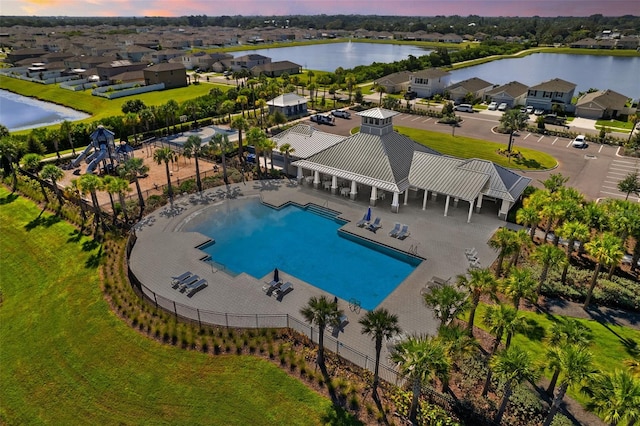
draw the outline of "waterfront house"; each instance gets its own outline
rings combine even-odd
[[[437,94],[443,94],[446,88],[449,84],[450,72],[435,68],[430,68],[415,72],[412,73],[410,77],[409,89],[417,94],[418,97],[425,98],[430,98]]]
[[[286,73],[290,75],[298,74],[302,74],[302,66],[298,64],[294,63],[290,61],[278,61],[276,62],[272,62],[256,66],[250,69],[253,76],[258,76],[263,74],[269,77],[274,78]]]
[[[374,80],[374,84],[385,88],[385,93],[391,94],[395,94],[408,89],[411,73],[410,71],[402,71],[394,73],[379,78]]]
[[[231,70],[236,71],[243,69],[251,69],[256,66],[263,65],[271,62],[271,58],[258,54],[248,54],[232,59],[230,62],[230,66]]]
[[[615,119],[622,115],[628,115],[631,109],[626,107],[627,97],[612,90],[600,90],[595,92],[587,93],[579,98],[576,104],[576,116],[593,119]]]
[[[484,100],[488,102],[494,102],[498,104],[505,103],[511,108],[517,105],[525,105],[528,90],[528,86],[516,81],[513,81],[494,88],[486,92],[485,91]]]
[[[307,99],[294,93],[286,93],[268,101],[269,114],[273,114],[274,112],[278,111],[285,115],[288,118],[303,116],[307,114]]]
[[[493,88],[493,84],[476,77],[472,78],[455,83],[447,87],[446,90],[449,94],[449,99],[456,101],[462,101],[470,92],[474,98],[482,98],[487,91]]]
[[[545,111],[552,111],[553,105],[557,105],[565,112],[573,112],[575,106],[571,104],[576,86],[575,84],[558,78],[556,78],[530,87],[527,94],[526,104],[532,106],[536,109],[541,109]]]

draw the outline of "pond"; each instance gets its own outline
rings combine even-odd
[[[287,60],[300,65],[305,69],[334,72],[339,67],[350,69],[360,65],[369,65],[374,62],[383,63],[388,63],[405,59],[410,55],[417,57],[430,54],[432,50],[422,48],[417,46],[409,45],[382,44],[374,43],[359,43],[345,42],[339,43],[321,44],[252,50],[248,51],[232,52],[235,57],[253,53],[269,57],[273,62]]]
[[[66,120],[73,121],[84,119],[90,117],[88,114],[51,103],[41,101],[12,93],[4,90],[0,90],[0,124],[5,125],[11,132],[15,131],[28,129],[60,123]]]

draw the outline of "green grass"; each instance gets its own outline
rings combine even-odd
[[[611,325],[605,325],[593,320],[578,319],[582,324],[590,329],[593,337],[593,342],[589,349],[593,355],[595,369],[604,372],[612,372],[617,368],[621,368],[625,359],[632,358],[627,349],[640,346],[640,330],[635,330],[627,327]],[[533,359],[541,365],[544,365],[547,345],[544,339],[548,336],[553,322],[557,321],[555,316],[521,311],[521,315],[525,317],[530,327],[530,331],[526,335],[520,334],[515,335],[511,344],[531,353]],[[475,326],[487,330],[482,321],[487,305],[481,304],[477,308]],[[568,394],[583,405],[588,401],[587,397],[573,388]],[[545,374],[548,379],[553,375],[547,370]]]
[[[621,131],[629,133],[632,129],[634,125],[632,122],[626,121],[612,120],[602,119],[596,121],[596,128],[600,129],[601,127],[605,127],[611,131]]]
[[[268,361],[248,356],[212,356],[163,345],[139,335],[114,315],[103,298],[97,268],[101,249],[91,240],[79,237],[73,227],[47,214],[40,216],[36,205],[0,187],[0,252],[3,258],[0,273],[1,304],[0,313],[0,402],[0,424],[95,424],[112,425],[201,424],[240,425],[321,424],[328,418],[338,418],[330,401],[313,392]]]
[[[22,95],[36,98],[72,108],[91,114],[93,116],[79,122],[89,122],[110,116],[123,115],[121,108],[123,103],[133,98],[142,100],[148,106],[154,106],[165,104],[168,100],[173,99],[180,103],[207,94],[213,87],[217,87],[227,92],[230,86],[213,84],[193,84],[186,87],[146,93],[131,97],[127,97],[111,100],[91,95],[91,90],[74,92],[61,88],[57,85],[45,85],[16,79],[0,75],[0,88]]]
[[[517,147],[517,138],[513,149],[521,153],[525,157],[521,160],[513,159],[509,162],[507,158],[497,153],[498,149],[505,149],[507,145],[499,143],[461,136],[453,136],[443,133],[397,126],[396,130],[400,133],[409,137],[417,142],[434,149],[444,154],[462,158],[477,158],[491,161],[508,168],[524,170],[535,170],[550,169],[557,164],[556,159],[548,154],[527,148]],[[443,130],[449,127],[443,124]]]

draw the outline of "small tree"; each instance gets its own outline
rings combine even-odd
[[[338,307],[337,303],[329,300],[325,295],[318,297],[312,296],[307,303],[300,311],[301,314],[308,323],[312,325],[316,325],[319,329],[318,342],[318,348],[317,363],[323,371],[325,370],[324,355],[324,333],[327,326],[333,324],[337,324],[343,313]]]
[[[513,142],[513,137],[516,132],[526,128],[527,122],[529,117],[526,113],[522,113],[519,109],[511,109],[503,114],[500,120],[500,128],[509,134],[509,140],[508,144],[507,151],[510,154],[512,150]]]
[[[440,328],[446,325],[467,307],[467,295],[463,292],[457,290],[448,284],[443,286],[433,288],[430,292],[423,294],[424,304],[433,309],[435,317],[440,320]]]
[[[620,191],[626,194],[625,200],[628,200],[629,194],[634,193],[640,196],[640,177],[637,170],[633,172],[630,172],[624,179],[618,182],[617,186]]]

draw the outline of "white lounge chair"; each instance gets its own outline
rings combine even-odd
[[[368,222],[367,218],[367,214],[366,213],[362,216],[364,217],[355,224],[359,227],[364,227],[367,223]]]
[[[367,226],[366,229],[367,229],[375,233],[376,231],[382,227],[380,217],[376,217],[375,221]]]
[[[348,323],[348,318],[345,314],[341,315],[337,322],[329,325],[329,330],[333,335],[337,335],[341,330],[342,332],[344,328]]]
[[[395,238],[398,234],[399,233],[401,228],[401,224],[399,223],[395,223],[394,227],[389,233],[390,236]]]
[[[182,282],[177,286],[177,288],[180,292],[184,292],[187,287],[197,282],[201,278],[197,275],[193,275]]]
[[[409,236],[410,234],[409,230],[408,229],[408,225],[403,225],[402,229],[399,234],[395,237],[401,240],[403,240]]]
[[[269,297],[273,292],[273,291],[280,287],[282,285],[282,281],[278,281],[272,280],[272,281],[263,285],[262,289]]]
[[[281,301],[285,295],[292,291],[293,289],[293,284],[290,282],[286,282],[281,286],[275,289],[274,291],[275,297],[276,295],[277,300]]]
[[[200,280],[193,284],[188,286],[186,289],[186,293],[188,297],[191,297],[196,293],[206,287],[207,287],[208,283],[206,279],[200,279]]]
[[[176,286],[186,279],[187,279],[192,275],[194,275],[189,271],[188,271],[178,276],[172,277],[171,276],[172,280],[171,282],[172,286]]]

